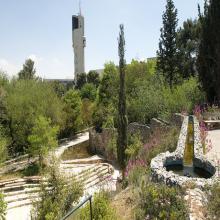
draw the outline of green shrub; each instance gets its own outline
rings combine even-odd
[[[22,172],[23,175],[26,176],[31,176],[38,175],[40,171],[40,167],[38,163],[37,162],[29,164],[29,166],[25,168]]]
[[[6,213],[7,205],[4,200],[4,196],[0,191],[0,219],[5,220],[6,218],[5,217]]]
[[[209,218],[212,219],[220,219],[220,183],[218,183],[211,187],[211,188],[207,195],[208,197],[208,210]]]
[[[94,101],[96,98],[96,89],[95,85],[94,85],[90,83],[87,83],[81,88],[80,93],[82,99],[89,99],[90,101]]]
[[[134,134],[132,135],[133,134],[129,135],[128,140],[128,146],[125,152],[129,159],[130,158],[136,158],[140,150],[143,145],[140,139],[140,134]]]
[[[0,167],[2,163],[6,160],[8,155],[7,146],[8,142],[6,138],[2,135],[1,130],[1,126],[0,129]]]
[[[76,181],[74,177],[72,179],[68,179],[60,174],[56,162],[51,165],[48,169],[47,173],[48,183],[46,184],[42,182],[40,191],[39,200],[33,202],[33,208],[31,214],[32,219],[37,220],[60,220],[69,210],[74,202],[78,202],[80,196],[82,196],[83,189],[81,183]]]
[[[153,135],[148,143],[143,146],[145,147],[141,149],[140,154],[141,156],[145,161],[148,166],[153,158],[160,153],[162,153],[168,151],[172,152],[175,150],[176,150],[179,134],[179,129],[175,127],[172,128],[165,132],[158,131],[154,134]]]
[[[137,220],[149,219],[152,220],[183,220],[188,219],[188,212],[187,207],[184,201],[183,194],[178,188],[170,187],[167,186],[162,184],[157,184],[148,182],[148,183],[142,185],[142,186],[139,191],[139,195],[138,208],[136,209],[136,213],[135,215]]]
[[[96,194],[95,194],[94,198],[92,202],[92,206],[93,220],[115,220],[117,219],[113,209],[110,205],[110,200],[108,194],[105,192],[101,192]],[[80,213],[80,220],[88,220],[90,215],[90,206],[88,205],[82,209]]]

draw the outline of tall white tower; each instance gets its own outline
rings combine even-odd
[[[84,53],[84,49],[86,45],[86,39],[84,36],[84,18],[81,14],[81,9],[79,15],[73,15],[72,18],[72,38],[74,54],[74,59],[75,73],[74,71],[75,80],[77,74],[85,72],[85,68]]]

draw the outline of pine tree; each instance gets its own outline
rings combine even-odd
[[[177,34],[176,30],[178,22],[177,15],[177,10],[174,5],[173,0],[167,0],[166,11],[164,12],[162,17],[163,21],[163,26],[161,29],[161,35],[159,43],[159,49],[157,52],[158,59],[157,60],[157,70],[163,74],[171,89],[172,89],[173,85],[176,80],[177,76],[177,65],[178,55],[176,39]]]
[[[199,11],[200,17],[200,21],[202,26],[201,37],[201,42],[199,47],[199,51],[197,63],[197,66],[199,74],[199,78],[205,91],[207,95],[207,98],[210,103],[214,103],[216,101],[220,101],[220,0],[210,0],[208,5],[207,1],[205,1],[204,13],[203,16]]]
[[[192,19],[188,19],[183,23],[183,27],[179,28],[177,32],[177,45],[180,59],[178,60],[179,70],[178,70],[181,74],[184,79],[188,79],[192,76],[197,76],[196,63],[198,52],[200,37],[201,27],[200,23],[197,19],[193,20]]]
[[[127,147],[127,118],[126,105],[125,84],[125,65],[126,67],[124,55],[125,55],[125,47],[124,30],[124,26],[120,24],[120,30],[118,42],[119,63],[120,82],[119,89],[118,113],[118,131],[117,150],[117,154],[119,163],[123,171],[125,170],[125,159],[126,161],[125,155],[125,151]]]
[[[31,80],[35,78],[36,70],[34,67],[34,61],[30,59],[27,59],[25,62],[25,64],[23,64],[23,68],[18,74],[19,79]]]

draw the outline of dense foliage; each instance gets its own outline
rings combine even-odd
[[[219,85],[220,81],[220,18],[219,14],[220,8],[220,0],[210,0],[208,4],[205,0],[204,16],[200,12],[200,19],[202,31],[201,32],[201,42],[199,47],[199,51],[197,63],[198,73],[199,71],[199,77],[202,83],[202,85],[207,95],[208,101],[212,103],[220,100],[220,89]]]
[[[139,220],[145,219],[158,220],[174,220],[178,219],[180,220],[184,220],[188,219],[188,212],[186,204],[184,202],[183,194],[180,190],[180,189],[174,187],[170,187],[162,184],[157,184],[148,182],[148,183],[142,185],[139,195],[139,204],[138,208],[140,208],[136,210],[136,219]]]
[[[34,66],[34,61],[30,59],[27,59],[25,62],[24,66],[23,64],[23,69],[18,73],[18,77],[19,79],[28,80],[32,80],[36,78],[35,73],[36,75],[36,70]]]
[[[178,71],[184,79],[190,78],[191,76],[195,76],[197,75],[196,62],[198,51],[200,39],[200,35],[201,29],[200,21],[196,19],[194,20],[190,19],[188,19],[183,23],[183,27],[179,28],[178,32],[177,33],[177,38],[178,58],[179,56],[178,63]]]
[[[102,192],[95,194],[92,204],[92,206],[93,220],[117,220],[115,213],[113,209],[110,205],[110,200],[108,195],[106,192],[102,191]],[[86,220],[90,218],[90,207],[88,204],[86,207],[81,210],[79,219],[82,220]]]
[[[163,26],[161,29],[161,37],[159,43],[159,49],[157,52],[158,59],[157,60],[157,67],[158,71],[162,73],[165,77],[166,81],[172,89],[173,85],[177,80],[177,70],[176,66],[178,58],[177,53],[178,55],[176,37],[177,33],[176,28],[177,30],[177,25],[178,21],[177,16],[177,10],[174,5],[173,0],[167,0],[166,10],[163,15]]]
[[[47,176],[48,181],[46,185],[43,181],[40,188],[40,199],[34,202],[33,200],[32,219],[39,220],[60,220],[69,210],[72,206],[73,202],[77,202],[82,194],[82,183],[77,182],[75,178],[68,180],[63,176],[59,172],[56,162],[54,163],[48,168]]]
[[[4,200],[4,194],[3,196],[2,192],[0,192],[0,219],[4,220],[7,218],[5,218],[7,206],[6,202]]]
[[[210,190],[209,189],[207,195],[208,197],[208,209],[209,219],[220,219],[220,184],[218,183],[214,185],[213,185]]]
[[[53,149],[58,146],[57,137],[58,127],[51,127],[51,120],[43,117],[44,116],[39,116],[35,121],[31,133],[28,137],[28,140],[30,144],[29,151],[30,155],[39,157],[39,162],[42,167],[43,159],[47,157],[48,153]]]

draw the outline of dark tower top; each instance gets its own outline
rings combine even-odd
[[[80,28],[79,27],[79,21],[78,16],[72,16],[72,30]]]

